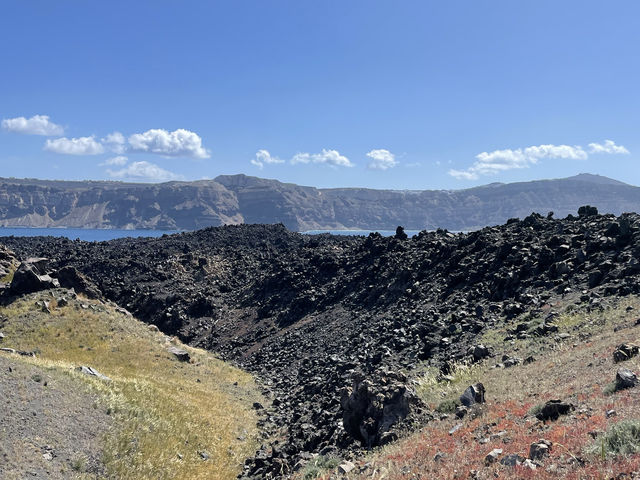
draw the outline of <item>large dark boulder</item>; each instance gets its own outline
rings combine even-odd
[[[630,370],[626,368],[621,368],[616,372],[615,385],[615,390],[618,391],[629,388],[632,388],[638,385],[638,380],[636,374]]]
[[[557,420],[561,415],[565,415],[575,409],[574,405],[560,400],[548,400],[541,409],[536,415],[537,418],[542,421]]]
[[[356,376],[353,387],[344,391],[341,400],[344,427],[346,432],[359,441],[367,448],[382,445],[397,438],[390,431],[392,427],[407,417],[411,412],[413,407],[420,406],[421,402],[414,392],[405,383],[387,378],[379,379],[375,382],[360,376]]]
[[[30,258],[21,263],[15,273],[10,286],[10,292],[15,295],[21,295],[57,287],[59,286],[58,281],[47,274],[46,270],[48,263],[47,258]]]
[[[640,349],[637,345],[629,344],[622,344],[617,347],[613,354],[614,362],[616,363],[620,362],[625,361],[639,354]]]
[[[101,293],[94,283],[88,279],[74,267],[68,266],[61,268],[57,273],[57,278],[60,284],[60,286],[65,288],[74,289],[76,293],[83,294],[88,298],[95,299],[101,298]]]
[[[469,386],[463,393],[460,397],[460,402],[466,407],[470,407],[476,404],[480,404],[485,403],[485,388],[482,383],[476,383],[476,384]]]

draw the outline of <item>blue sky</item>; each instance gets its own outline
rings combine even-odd
[[[640,3],[635,0],[605,1],[342,1],[107,1],[5,1],[0,12],[0,148],[1,176],[71,179],[105,179],[147,181],[212,178],[221,174],[243,173],[313,186],[359,186],[402,189],[465,188],[480,184],[561,177],[584,172],[599,173],[640,186],[640,170],[635,165],[640,146]]]

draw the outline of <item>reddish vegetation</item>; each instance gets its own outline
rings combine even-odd
[[[547,424],[524,417],[531,405],[502,402],[487,405],[483,414],[467,422],[451,436],[448,431],[453,424],[449,421],[435,422],[388,453],[379,457],[363,476],[378,478],[375,469],[387,479],[436,479],[487,478],[516,479],[537,478],[598,479],[615,477],[619,474],[640,470],[640,455],[604,461],[593,454],[585,461],[585,448],[593,444],[593,435],[604,431],[609,421],[603,414],[588,415],[579,414],[576,419]],[[497,463],[487,467],[484,462],[485,456],[495,448],[503,448],[503,455],[516,454],[526,458],[531,444],[542,437],[553,442],[552,452],[535,471],[523,466],[508,467]],[[631,396],[624,392],[616,401],[616,408],[632,402]],[[482,444],[478,441],[483,438],[489,438],[489,442]],[[436,455],[442,459],[436,460]]]
[[[475,413],[459,420],[452,415],[445,419],[432,421],[419,432],[361,461],[351,478],[376,478],[392,480],[445,479],[629,479],[640,478],[640,454],[614,456],[601,451],[603,435],[610,426],[623,420],[640,419],[640,387],[608,394],[617,366],[611,357],[616,345],[622,342],[638,343],[639,332],[634,319],[630,324],[626,315],[613,312],[613,321],[599,331],[591,331],[589,340],[558,349],[533,364],[507,370],[489,369],[482,380],[487,387],[487,403],[476,409]],[[531,444],[543,438],[553,443],[550,455],[539,460],[535,470],[523,464],[514,466],[503,465],[499,461],[512,453],[527,458]],[[544,422],[537,420],[530,410],[550,399],[563,399],[575,405],[575,410],[555,421]],[[496,462],[485,465],[485,456],[494,449],[503,449]],[[638,356],[626,362],[624,366],[638,372],[640,364]],[[461,425],[453,434],[448,432],[457,425]],[[579,324],[574,330],[585,332]]]

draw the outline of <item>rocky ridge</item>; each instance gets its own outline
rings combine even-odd
[[[379,190],[360,188],[321,189],[243,175],[223,175],[211,180],[146,184],[99,181],[74,182],[27,179],[0,179],[0,226],[192,230],[211,226],[246,223],[283,223],[289,230],[339,229],[390,230],[400,225],[413,230],[444,228],[455,230],[470,230],[503,223],[509,218],[526,216],[533,211],[544,214],[551,210],[563,217],[585,203],[596,202],[602,212],[618,214],[640,210],[640,188],[597,175],[581,174],[570,178],[506,184],[497,183],[461,190]]]
[[[586,309],[601,308],[608,298],[639,293],[640,215],[599,215],[592,207],[582,207],[578,215],[561,219],[536,214],[467,234],[454,234],[443,230],[423,232],[413,238],[372,236],[364,237],[306,236],[287,231],[283,225],[250,225],[213,228],[154,239],[122,239],[104,243],[90,243],[49,237],[31,238],[5,238],[1,241],[23,258],[38,255],[50,256],[53,270],[72,266],[97,286],[102,295],[163,330],[195,345],[211,349],[259,376],[273,402],[264,411],[262,426],[271,439],[246,464],[245,477],[265,478],[286,476],[306,462],[313,453],[343,452],[394,441],[403,425],[426,421],[431,414],[416,400],[409,374],[424,363],[437,367],[445,376],[455,362],[483,358],[483,350],[477,346],[478,335],[499,325],[508,325],[513,336],[554,334],[552,305],[559,299]],[[526,314],[549,317],[534,328],[524,320]]]

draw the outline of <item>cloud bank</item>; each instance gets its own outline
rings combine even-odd
[[[155,164],[144,161],[137,161],[139,162],[134,162],[123,168],[118,170],[112,170],[108,169],[107,172],[112,178],[121,179],[126,179],[135,181],[152,182],[160,182],[183,179],[181,176],[162,168]]]
[[[255,153],[255,158],[250,161],[250,163],[262,169],[265,164],[281,164],[286,162],[278,157],[273,157],[268,151],[264,149],[260,149]]]
[[[31,135],[52,136],[59,136],[64,134],[64,128],[50,121],[49,116],[45,115],[35,115],[28,119],[24,117],[19,117],[8,119],[3,119],[1,124],[3,129],[11,132]]]
[[[348,158],[342,155],[336,150],[331,150],[323,149],[321,153],[314,154],[306,153],[297,153],[290,161],[291,164],[307,164],[311,163],[316,164],[324,164],[332,166],[353,167],[354,165]]]
[[[105,150],[102,144],[95,140],[94,135],[89,137],[69,138],[64,137],[46,141],[44,148],[44,150],[60,154],[73,155],[95,155],[103,153]]]
[[[610,140],[605,140],[604,144],[595,143],[591,143],[588,145],[590,153],[595,154],[605,153],[606,154],[629,154],[630,152],[624,146],[620,146],[616,145],[614,141]]]
[[[170,157],[187,157],[199,159],[209,158],[210,154],[202,145],[202,139],[196,133],[183,129],[178,129],[172,132],[162,129],[152,129],[142,133],[131,135],[128,140],[128,151],[133,152],[148,152]]]
[[[448,173],[455,178],[469,180],[475,180],[482,176],[494,175],[507,170],[528,168],[543,159],[557,159],[584,160],[588,158],[589,154],[601,153],[616,154],[629,153],[625,147],[616,145],[612,140],[606,140],[604,144],[592,143],[588,145],[589,153],[582,146],[556,145],[549,144],[516,149],[506,149],[479,153],[476,157],[476,161],[468,168],[464,170],[451,169]]]
[[[395,155],[389,151],[385,149],[376,149],[371,151],[366,154],[371,160],[368,165],[368,169],[381,170],[386,170],[394,167],[400,163],[395,160]]]

